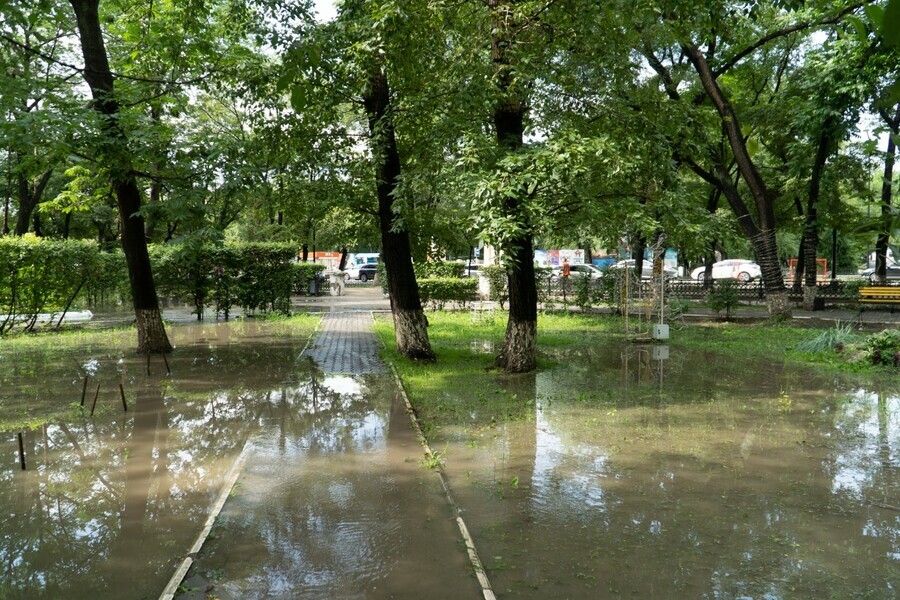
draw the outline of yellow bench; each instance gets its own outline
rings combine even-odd
[[[887,287],[870,286],[860,288],[859,292],[860,296],[858,301],[862,303],[893,304],[900,304],[900,287]]]

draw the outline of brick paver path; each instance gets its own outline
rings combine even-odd
[[[386,373],[388,369],[378,356],[380,345],[372,329],[372,317],[371,312],[334,312],[326,313],[315,337],[305,354],[313,359],[326,374],[353,374]]]

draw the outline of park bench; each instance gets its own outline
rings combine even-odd
[[[859,303],[890,304],[892,314],[895,304],[900,304],[900,287],[869,286],[860,288],[859,293]]]

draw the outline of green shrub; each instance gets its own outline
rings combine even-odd
[[[863,279],[853,279],[845,282],[844,285],[845,292],[847,297],[853,299],[858,299],[860,296],[860,291],[862,287],[870,286],[869,282]]]
[[[111,252],[102,251],[97,253],[93,262],[94,268],[82,291],[83,297],[89,307],[94,308],[118,304],[131,299],[131,293],[126,260],[123,252],[119,249]]]
[[[706,301],[709,308],[718,314],[724,309],[726,313],[726,319],[730,319],[732,310],[738,306],[739,302],[738,286],[736,281],[729,280],[718,280],[707,294]]]
[[[464,264],[455,262],[423,262],[414,264],[414,269],[417,280],[421,280],[435,278],[462,278],[464,270]]]
[[[199,238],[191,238],[182,243],[151,246],[150,253],[158,295],[173,297],[190,304],[194,307],[193,311],[197,316],[198,320],[202,320],[209,298],[216,283],[213,257],[213,253],[216,249],[212,244]]]
[[[617,313],[621,313],[621,309],[620,304],[622,296],[622,289],[620,285],[622,280],[619,275],[628,276],[627,270],[621,269],[608,269],[596,285],[595,294],[595,302],[598,304],[605,304],[616,311]]]
[[[216,247],[211,250],[212,284],[211,301],[217,315],[222,314],[226,320],[230,317],[231,308],[239,303],[239,295],[238,278],[240,270],[239,256],[231,247]]]
[[[492,266],[483,266],[480,270],[487,279],[489,287],[489,299],[500,304],[501,309],[508,298],[508,275],[505,267],[501,265],[494,265]]]
[[[464,305],[475,297],[478,281],[474,278],[426,278],[418,281],[419,290],[421,301],[436,310],[443,310],[447,302],[458,302]]]
[[[95,245],[88,241],[49,240],[31,235],[0,238],[0,314],[6,315],[0,321],[0,334],[8,332],[17,324],[22,324],[25,330],[31,330],[36,326],[38,313],[61,313],[69,309],[97,268],[97,250]]]
[[[545,308],[549,308],[549,304],[553,303],[553,296],[554,278],[552,278],[552,269],[548,267],[539,267],[535,266],[535,274],[538,302],[542,304]]]
[[[317,277],[321,277],[322,273],[325,269],[325,265],[320,263],[303,262],[293,263],[294,276],[293,274],[293,293],[297,295],[308,295],[310,282]]]
[[[378,281],[384,295],[387,296],[389,292],[386,267],[383,261],[377,264],[376,272]]]
[[[238,302],[246,311],[251,312],[258,310],[288,313],[290,309],[290,297],[294,281],[294,272],[291,266],[295,253],[295,248],[291,244],[273,243],[250,243],[231,246],[237,252],[240,271],[237,282],[238,290]]]
[[[589,277],[575,276],[577,277],[569,277],[571,287],[574,291],[574,295],[573,299],[576,306],[578,306],[582,311],[589,311],[593,303],[594,291],[595,285]]]
[[[228,317],[233,306],[240,305],[249,313],[258,310],[289,312],[291,294],[297,284],[298,272],[303,274],[322,269],[322,265],[299,267],[293,263],[294,250],[292,245],[263,243],[218,245],[214,241],[196,238],[183,243],[151,247],[151,256],[158,293],[192,305],[199,319],[203,318],[205,306],[214,306],[216,313]]]
[[[865,354],[874,365],[887,365],[900,366],[900,330],[891,329],[879,332],[870,336],[865,340],[864,347]]]

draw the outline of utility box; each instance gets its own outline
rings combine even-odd
[[[660,361],[669,359],[669,347],[666,345],[654,345],[651,349],[651,359],[654,360]]]
[[[657,340],[669,340],[669,325],[665,324],[654,324],[652,328],[652,339]]]

